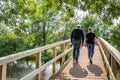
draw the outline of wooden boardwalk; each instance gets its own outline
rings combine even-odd
[[[101,54],[100,53],[99,47],[97,46],[95,46],[95,51],[93,59],[93,64],[90,64],[89,61],[87,54],[87,48],[85,47],[81,48],[80,53],[79,60],[78,64],[73,64],[73,59],[71,59],[67,65],[63,67],[60,71],[57,72],[55,76],[53,76],[48,80],[108,80],[107,77],[107,76],[104,66]]]

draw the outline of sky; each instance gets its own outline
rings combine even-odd
[[[75,12],[77,18],[80,18],[80,20],[87,14],[89,13],[87,11],[85,12],[81,10],[77,10],[77,8]],[[117,18],[119,19],[114,19],[113,22],[115,24],[112,24],[116,26],[119,22],[120,24],[120,17]]]
[[[75,11],[76,17],[81,19],[89,12],[85,12],[81,10],[76,9]]]
[[[118,19],[114,19],[113,21],[115,26],[119,23],[120,23],[120,16]]]

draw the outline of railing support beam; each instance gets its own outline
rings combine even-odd
[[[117,71],[116,67],[116,63],[115,59],[111,56],[111,67],[113,72],[116,78],[116,69]]]
[[[54,52],[56,57],[52,60],[51,60],[43,65],[41,67],[41,51],[43,51],[56,47],[60,45],[65,44],[69,42],[70,42],[70,40],[66,40],[64,41],[63,41],[51,44],[41,47],[39,47],[37,48],[24,51],[14,54],[3,57],[0,58],[0,80],[6,80],[6,67],[8,63],[21,59],[31,55],[36,55],[36,69],[28,74],[21,78],[20,80],[28,80],[29,78],[29,80],[33,78],[34,77],[37,79],[35,80],[40,80],[40,75],[42,70],[43,70],[48,66],[55,62],[59,59],[60,59],[65,55],[69,54],[67,53],[72,50],[72,48],[68,49],[65,53],[64,48],[63,46],[62,51],[64,53],[61,54],[56,56],[56,51]],[[63,58],[62,63],[64,63],[65,59]],[[56,69],[55,66],[54,67],[54,69]],[[53,71],[56,72],[56,70]],[[55,65],[57,64],[53,64]]]
[[[0,80],[2,80],[2,66],[0,64]]]
[[[65,48],[65,44],[62,44],[62,52],[64,52]],[[63,56],[62,59],[62,64],[64,64],[65,60],[65,56]]]
[[[41,52],[40,52],[36,54],[36,69],[39,68],[40,68],[41,64]],[[40,80],[40,73],[36,75],[36,80]]]
[[[119,80],[120,78],[120,52],[116,49],[110,44],[108,42],[101,38],[99,38],[98,43],[100,44],[98,44],[101,50],[103,57],[107,59],[104,59],[105,61],[106,70],[108,77],[109,80]]]
[[[6,80],[6,64],[2,65],[0,65],[0,80]]]
[[[53,68],[52,71],[53,69],[53,74],[57,73],[56,72],[56,62],[57,61],[53,62]],[[54,47],[53,50],[53,56],[55,59],[56,55],[56,47]]]
[[[116,64],[116,69],[117,67],[116,72],[116,80],[120,80],[120,65]]]

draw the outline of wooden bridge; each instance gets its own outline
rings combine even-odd
[[[95,51],[93,60],[93,64],[90,64],[87,55],[87,50],[83,45],[80,50],[80,55],[78,64],[73,64],[73,62],[72,57],[69,57],[68,60],[65,60],[65,56],[66,56],[72,53],[72,47],[70,47],[70,40],[67,40],[59,42],[52,44],[37,48],[21,52],[11,55],[0,58],[0,80],[7,80],[6,76],[7,70],[7,64],[13,61],[18,60],[25,57],[35,54],[36,56],[36,69],[30,73],[21,78],[20,80],[32,80],[33,77],[36,77],[36,80],[40,80],[40,72],[46,68],[51,64],[53,64],[53,70],[52,68],[53,74],[49,79],[50,80],[120,80],[120,52],[118,51],[108,43],[108,42],[101,38],[99,38],[95,47]],[[53,49],[53,59],[42,65],[41,64],[41,57],[42,53],[41,52],[48,49],[52,49],[51,48]],[[60,59],[61,57],[62,61],[61,67],[59,71],[56,71],[56,61]],[[57,53],[56,47],[59,46],[60,46],[62,51],[63,52],[59,55],[55,54]]]

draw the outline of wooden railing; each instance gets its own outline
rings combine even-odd
[[[107,72],[108,80],[120,80],[120,52],[117,50],[106,41],[104,39],[100,38],[98,40],[98,44],[100,48],[100,50],[102,54],[105,66],[106,72]]]
[[[36,55],[36,69],[30,73],[20,79],[21,80],[29,80],[34,77],[36,76],[36,80],[40,80],[40,72],[46,68],[51,64],[53,64],[53,74],[57,73],[56,72],[56,61],[61,58],[62,58],[62,64],[64,64],[65,60],[65,55],[69,53],[69,52],[74,48],[70,47],[70,40],[67,40],[63,41],[52,44],[37,48],[21,52],[11,55],[3,57],[0,58],[0,80],[6,80],[6,76],[7,70],[6,72],[7,64],[13,61],[15,61],[34,54]],[[41,54],[42,56],[41,51],[43,51],[49,49],[53,48],[51,49],[53,49],[53,57],[55,57],[51,60],[47,62],[41,66]],[[60,55],[56,56],[56,47],[61,45],[62,53]],[[68,46],[68,47],[65,51],[65,44],[69,45]]]

